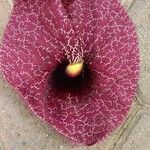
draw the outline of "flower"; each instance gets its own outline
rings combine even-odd
[[[0,68],[6,80],[22,95],[22,99],[33,113],[51,125],[66,137],[75,143],[80,143],[86,145],[91,145],[104,138],[123,122],[131,106],[133,98],[135,94],[139,75],[139,53],[137,36],[135,32],[135,28],[124,9],[122,8],[117,0],[112,1],[106,0],[71,0],[73,1],[57,0],[53,1],[31,0],[26,1],[22,0],[16,0],[14,6],[13,11],[5,32],[0,51]],[[82,61],[82,66],[74,76],[68,76],[65,69],[72,64],[76,64]]]

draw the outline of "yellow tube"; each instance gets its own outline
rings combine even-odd
[[[74,77],[78,76],[81,72],[83,68],[83,62],[77,62],[79,63],[74,63],[70,64],[66,67],[66,71],[65,69],[67,75],[70,77]]]

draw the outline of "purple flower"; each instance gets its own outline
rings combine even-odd
[[[85,145],[91,145],[104,138],[108,135],[118,126],[123,122],[131,106],[133,98],[135,94],[139,75],[139,53],[137,37],[134,26],[125,11],[120,5],[118,0],[52,0],[16,0],[10,19],[5,32],[0,51],[0,68],[5,78],[21,95],[23,100],[33,113],[55,128],[66,137],[75,143],[81,143]],[[66,69],[69,64],[75,64],[80,62],[82,60],[82,66],[78,74],[73,77],[66,74]]]

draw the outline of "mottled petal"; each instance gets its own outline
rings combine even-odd
[[[135,27],[127,14],[117,0],[56,0],[52,1],[46,0],[16,0],[10,20],[6,28],[0,51],[0,68],[5,78],[22,96],[22,100],[25,102],[32,112],[55,128],[62,134],[73,142],[87,145],[91,145],[105,138],[117,127],[123,122],[131,106],[136,90],[139,74],[139,52],[137,36],[135,31]],[[66,64],[80,59],[83,58],[85,65],[83,80],[72,79],[68,81],[62,72],[61,68],[65,68]],[[61,82],[63,77],[65,82]]]

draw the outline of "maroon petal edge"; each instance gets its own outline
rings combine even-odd
[[[23,100],[34,114],[54,127],[62,134],[76,144],[80,143],[86,145],[92,145],[105,138],[116,128],[123,122],[130,108],[135,95],[139,76],[139,52],[137,36],[135,31],[135,27],[127,14],[117,0],[58,0],[54,1],[44,0],[16,0],[14,6],[9,22],[6,28],[0,51],[0,69],[6,79],[21,95]],[[66,52],[68,52],[68,56],[72,58],[77,54],[81,52],[79,48],[83,49],[83,58],[90,68],[91,74],[89,84],[79,91],[75,92],[67,90],[55,89],[53,85],[52,73],[58,64],[64,60]],[[72,53],[74,49],[75,54]]]

